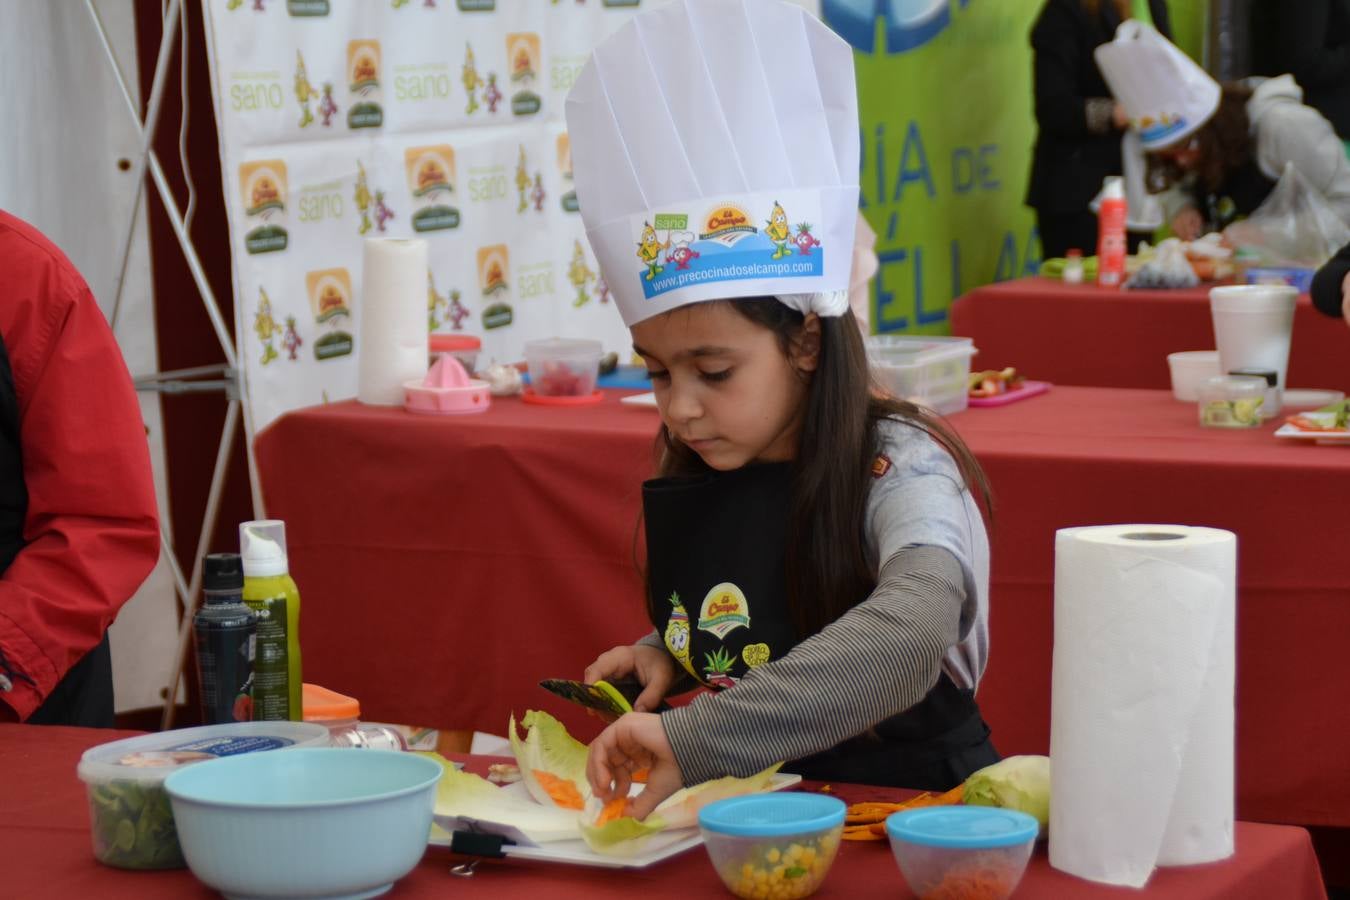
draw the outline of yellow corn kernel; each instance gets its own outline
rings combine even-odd
[[[765,855],[766,860],[770,863],[777,863],[781,858],[781,853],[777,847],[773,847]]]

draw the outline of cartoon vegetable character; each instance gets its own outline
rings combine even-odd
[[[263,355],[260,364],[265,365],[279,356],[272,342],[274,337],[281,333],[281,329],[273,317],[270,300],[265,291],[260,287],[260,299],[255,316],[254,329],[263,346]]]
[[[728,654],[724,648],[719,647],[715,652],[704,654],[705,660],[704,672],[706,676],[706,682],[711,686],[721,688],[733,687],[738,680],[731,676],[730,672],[735,662],[735,657]]]
[[[358,159],[358,176],[356,184],[354,198],[360,217],[359,234],[363,235],[371,229],[372,225],[368,214],[371,203],[371,195],[367,182],[366,170]]]
[[[308,81],[303,56],[297,50],[297,65],[294,78],[294,88],[295,94],[302,107],[302,117],[298,127],[305,128],[315,120],[310,108],[310,102],[317,96],[317,91]]]
[[[383,191],[377,190],[375,193],[375,218],[377,227],[380,232],[384,232],[386,222],[395,217],[394,213],[385,202],[385,196]]]
[[[801,256],[810,256],[812,247],[820,246],[820,242],[811,233],[811,224],[803,222],[797,225],[798,232],[793,241],[796,245]]]
[[[648,268],[645,278],[650,281],[663,272],[665,268],[658,264],[660,259],[661,251],[669,246],[669,242],[663,243],[659,241],[655,229],[648,223],[644,222],[644,227],[638,247],[637,255]]]
[[[788,220],[785,212],[779,203],[775,202],[770,218],[766,222],[765,233],[775,245],[776,249],[771,258],[776,260],[792,254],[792,250],[788,246],[791,236]]]
[[[465,114],[471,114],[479,108],[475,93],[482,82],[480,77],[476,70],[474,56],[471,45],[466,42],[466,52],[465,61],[462,68],[462,80],[468,96],[468,103]]]
[[[483,97],[484,101],[487,105],[490,113],[496,113],[498,103],[503,99],[503,95],[496,83],[496,77],[495,73],[489,72],[487,78],[487,82]]]
[[[664,642],[668,650],[684,669],[692,675],[698,676],[693,668],[690,656],[690,630],[688,613],[682,603],[677,592],[672,592],[669,601],[673,608],[664,633]]]
[[[319,111],[322,118],[322,125],[325,127],[331,127],[331,119],[338,111],[338,107],[333,97],[332,92],[333,88],[331,83],[325,82],[322,89],[323,95],[319,105]]]
[[[289,360],[294,361],[298,359],[297,353],[303,342],[298,333],[296,326],[296,321],[294,316],[286,316],[286,329],[282,339],[282,346],[288,353]]]
[[[579,307],[590,301],[590,297],[586,290],[587,284],[597,276],[587,265],[584,251],[579,239],[574,244],[574,253],[568,271],[568,279],[578,292],[574,302],[574,307]]]

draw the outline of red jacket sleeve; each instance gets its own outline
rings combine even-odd
[[[0,695],[0,719],[30,716],[75,663],[100,641],[122,605],[132,596],[157,562],[160,544],[155,495],[144,423],[131,381],[115,339],[84,280],[59,250],[22,222],[0,212],[0,332],[12,368],[19,415],[19,436],[28,501],[23,531],[25,546],[0,578],[0,647],[13,674],[11,690]]]

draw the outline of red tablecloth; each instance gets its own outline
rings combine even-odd
[[[951,310],[952,333],[972,337],[979,352],[973,363],[978,368],[1016,367],[1032,378],[1058,384],[1132,388],[1171,389],[1167,353],[1215,348],[1207,288],[1176,291],[1127,291],[1100,289],[1092,285],[1068,285],[1053,279],[1030,278],[982,286],[959,299]],[[1306,295],[1299,297],[1293,331],[1288,379],[1293,388],[1336,388],[1350,392],[1350,332],[1343,321],[1319,314]]]
[[[507,712],[542,707],[559,714],[584,737],[594,733],[596,723],[534,686],[541,676],[578,675],[597,652],[644,632],[640,582],[633,561],[633,534],[657,417],[649,410],[625,408],[609,395],[602,406],[567,411],[499,401],[482,417],[438,419],[344,403],[291,413],[258,437],[257,454],[269,513],[287,519],[292,566],[305,601],[302,623],[306,678],[361,698],[367,718],[503,732]],[[1350,717],[1344,715],[1350,660],[1342,645],[1350,629],[1350,570],[1336,562],[1343,556],[1350,499],[1350,449],[1287,445],[1269,437],[1274,425],[1250,433],[1200,429],[1192,406],[1176,403],[1164,392],[1058,387],[1046,395],[999,409],[970,410],[951,419],[987,468],[997,498],[991,597],[992,659],[979,699],[1004,754],[1048,750],[1054,530],[1068,525],[1171,521],[1229,528],[1239,534],[1238,811],[1244,819],[1350,826]]]
[[[218,898],[187,871],[133,872],[103,867],[92,858],[84,790],[74,773],[79,754],[89,746],[131,733],[0,724],[0,771],[5,774],[0,796],[0,894],[26,900],[46,898]],[[1036,853],[1014,898],[1175,898],[1179,900],[1323,900],[1325,895],[1307,832],[1297,828],[1239,823],[1236,829],[1237,856],[1223,863],[1158,871],[1144,891],[1103,887],[1051,870],[1043,849]],[[631,897],[638,896],[707,897],[727,896],[702,850],[696,850],[645,870],[616,871],[508,860],[483,862],[472,879],[455,878],[447,870],[458,859],[447,851],[432,848],[418,867],[386,896],[394,900],[453,895],[506,898]],[[900,874],[885,844],[845,845],[818,898],[907,897]],[[887,790],[845,786],[838,791],[845,800],[888,797]]]

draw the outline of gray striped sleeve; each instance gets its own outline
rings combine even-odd
[[[961,565],[949,551],[931,546],[913,546],[894,553],[881,568],[878,586],[868,598],[819,633],[804,640],[783,657],[754,669],[732,689],[699,697],[689,705],[663,714],[661,720],[687,786],[725,775],[748,776],[776,762],[801,758],[828,749],[919,702],[938,680],[944,652],[956,642],[965,591]]]

